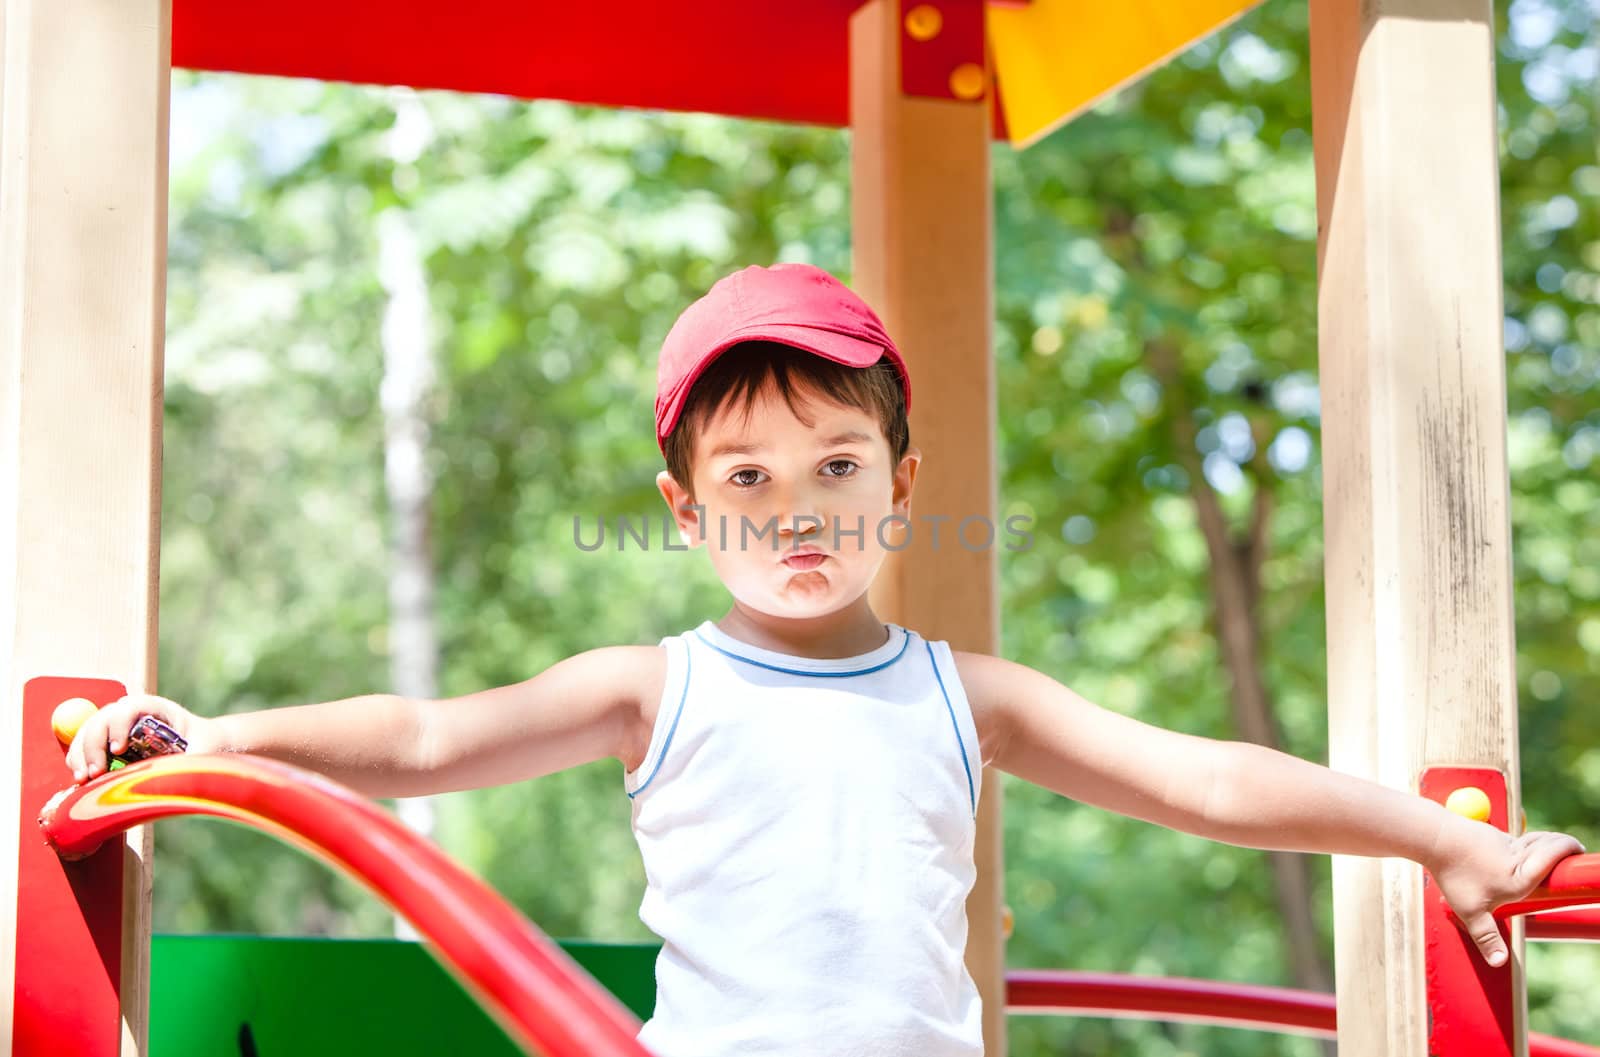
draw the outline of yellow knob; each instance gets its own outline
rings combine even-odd
[[[1008,939],[1013,935],[1015,921],[1013,912],[1009,905],[1005,905],[1002,910],[1002,922],[1001,920],[1003,938]]]
[[[956,98],[964,100],[976,100],[982,98],[985,92],[986,77],[983,68],[975,63],[963,63],[950,74],[949,85],[952,93]]]
[[[52,713],[51,722],[54,735],[63,747],[69,746],[78,731],[86,720],[95,714],[97,707],[93,702],[81,697],[65,699],[56,706]]]
[[[942,29],[942,15],[938,8],[928,4],[919,4],[908,11],[905,17],[905,26],[908,34],[917,42],[925,42],[939,35]]]
[[[1488,796],[1482,789],[1468,786],[1459,788],[1450,793],[1445,803],[1447,809],[1459,815],[1481,822],[1488,822],[1491,812],[1491,804]]]

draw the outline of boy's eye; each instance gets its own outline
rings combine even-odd
[[[834,479],[842,479],[853,476],[859,466],[851,459],[835,459],[825,464],[824,476]],[[741,469],[732,473],[729,478],[730,482],[741,488],[751,488],[761,483],[763,472],[755,469]]]

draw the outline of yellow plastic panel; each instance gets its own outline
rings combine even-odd
[[[1034,0],[1026,6],[988,6],[987,24],[1009,136],[1013,145],[1025,147],[1107,95],[1258,4],[1260,0]]]

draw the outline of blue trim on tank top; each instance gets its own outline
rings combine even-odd
[[[833,672],[786,668],[747,657],[719,646],[699,634],[697,630],[692,630],[692,634],[710,648],[731,658],[765,669],[786,674],[826,678],[856,676],[875,672],[894,664],[904,653],[909,645],[910,634],[906,632],[899,651],[890,659],[871,667],[850,671]]]
[[[672,743],[687,697],[687,693],[690,683],[689,675],[692,665],[692,652],[685,647],[685,671],[683,692],[666,739],[655,766],[646,781],[635,790],[627,793],[630,800],[645,790],[658,774]]]
[[[931,648],[931,644],[924,640],[932,667],[944,698],[960,750],[961,758],[966,776],[974,817],[976,812],[975,793],[972,774],[964,743],[949,695],[939,670],[936,658]]]

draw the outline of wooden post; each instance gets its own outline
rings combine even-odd
[[[0,1055],[28,1048],[14,1033],[17,990],[38,983],[38,952],[18,950],[17,923],[29,914],[27,888],[62,878],[18,877],[19,842],[42,840],[29,821],[42,805],[23,803],[19,784],[22,686],[35,675],[96,676],[118,680],[134,690],[155,690],[170,39],[169,0],[0,0],[0,510],[0,663],[4,696],[0,748]],[[150,838],[147,828],[130,833],[123,854],[121,935],[105,937],[107,965],[119,964],[111,1015],[95,1036],[126,1057],[145,1050],[149,944]],[[49,965],[47,984],[104,971],[100,965]]]
[[[1311,0],[1312,81],[1319,222],[1319,337],[1322,396],[1331,765],[1413,792],[1422,768],[1439,765],[1490,767],[1508,775],[1510,819],[1520,810],[1507,470],[1492,10],[1490,0]],[[1420,869],[1406,861],[1340,858],[1334,862],[1339,1043],[1344,1054],[1422,1057],[1426,1052]],[[1525,1007],[1519,942],[1514,944],[1516,995]],[[1525,1017],[1519,1017],[1517,1052],[1526,1053]]]
[[[926,459],[918,477],[910,547],[888,559],[872,591],[878,613],[961,649],[993,653],[999,649],[996,547],[968,548],[957,539],[961,518],[977,515],[996,523],[996,399],[992,347],[992,245],[989,102],[909,97],[902,93],[899,69],[900,5],[896,0],[869,0],[850,21],[854,287],[879,313],[910,363],[914,381],[911,435]],[[1003,871],[999,774],[983,774],[976,852],[978,880],[968,902],[969,936],[967,963],[983,998],[986,1053],[1001,1057],[1006,1053],[1004,1004]],[[925,516],[945,515],[936,549]]]

